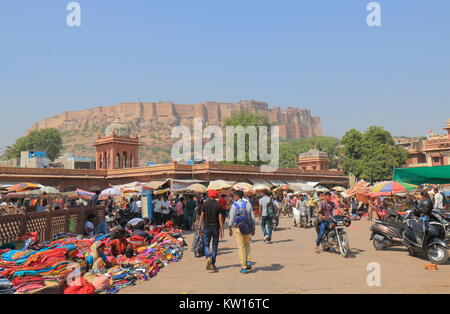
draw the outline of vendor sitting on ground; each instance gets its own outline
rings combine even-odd
[[[152,238],[145,230],[145,223],[144,219],[140,218],[134,218],[128,222],[127,226],[132,232],[132,236],[137,236],[145,238],[145,241],[149,242],[153,239]]]
[[[111,254],[115,257],[119,256],[120,255],[126,255],[127,251],[131,249],[131,246],[127,239],[127,233],[124,229],[120,227],[117,227],[111,232],[110,237],[111,241],[110,242],[111,250]]]
[[[111,266],[105,254],[104,253],[105,245],[104,243],[100,241],[96,241],[91,247],[91,254],[87,257],[86,261],[87,263],[88,269],[97,270],[103,272],[108,268],[111,267]]]
[[[89,214],[86,222],[85,223],[85,235],[87,235],[89,237],[94,236],[94,231],[95,227],[94,224],[94,220],[96,216],[95,214]]]
[[[85,223],[85,235],[88,237],[93,237],[94,235],[107,234],[109,233],[109,228],[106,222],[104,221],[100,223],[96,226],[94,225],[94,221],[97,215],[93,214],[89,214],[86,222]]]

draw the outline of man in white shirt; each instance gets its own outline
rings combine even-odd
[[[88,217],[87,221],[85,223],[85,234],[89,237],[95,236],[94,235],[94,231],[95,227],[93,222],[96,216],[93,214],[89,214]]]
[[[142,202],[140,196],[138,200],[136,203],[138,209],[141,214],[142,212]]]
[[[162,201],[162,207],[161,212],[162,210],[162,224],[165,224],[168,220],[169,222],[170,210],[170,203],[167,197],[164,197]]]
[[[436,187],[434,190],[434,209],[438,210],[442,210],[444,209],[443,200],[443,196]]]
[[[309,224],[311,224],[310,211],[308,206],[308,202],[305,195],[301,194],[303,195],[300,195],[296,203],[296,206],[295,206],[299,211],[301,215],[306,215],[307,219]]]
[[[130,201],[130,212],[134,214],[139,214],[140,212],[136,202],[135,202],[133,198]]]
[[[155,220],[155,224],[157,225],[161,224],[162,212],[162,210],[164,202],[159,194],[156,199],[153,202],[153,209]]]

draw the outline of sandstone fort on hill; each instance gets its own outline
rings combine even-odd
[[[133,131],[138,134],[143,145],[141,149],[141,161],[164,162],[170,160],[170,151],[173,140],[170,138],[172,126],[183,125],[192,127],[193,118],[203,118],[204,125],[219,125],[234,112],[244,111],[255,113],[266,113],[270,121],[280,125],[280,138],[291,139],[305,138],[322,135],[320,117],[313,117],[310,110],[297,108],[269,108],[268,103],[253,101],[241,101],[237,103],[206,102],[193,105],[182,105],[169,102],[145,103],[141,102],[131,103],[121,103],[115,106],[99,107],[85,110],[66,112],[51,118],[44,119],[32,125],[29,131],[47,128],[55,128],[61,131],[64,142],[64,152],[72,152],[79,156],[94,156],[94,149],[91,145],[95,142],[97,136],[103,135],[105,128],[118,118],[124,123],[129,124]]]

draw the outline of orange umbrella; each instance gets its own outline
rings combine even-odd
[[[28,183],[21,183],[13,186],[7,191],[10,192],[19,192],[27,190],[38,189],[42,188],[43,186],[38,184]]]

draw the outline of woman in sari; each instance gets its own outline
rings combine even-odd
[[[91,247],[91,254],[87,257],[86,261],[87,263],[88,269],[96,270],[101,272],[105,272],[108,267],[109,269],[110,265],[110,264],[107,259],[106,255],[104,253],[105,245],[104,243],[100,241],[96,241]]]

